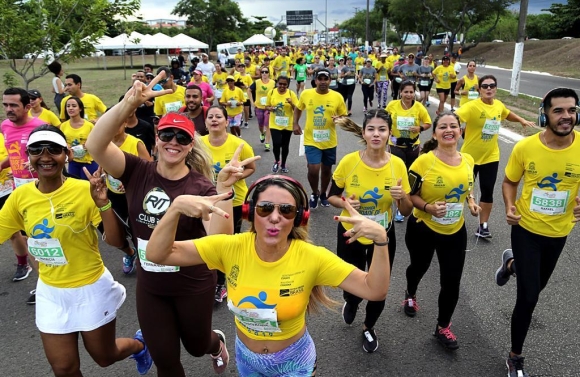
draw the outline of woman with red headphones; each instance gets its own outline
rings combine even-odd
[[[350,244],[363,237],[374,243],[373,262],[367,273],[344,261],[327,249],[313,245],[308,240],[307,222],[309,217],[308,196],[300,183],[287,176],[266,176],[253,184],[248,191],[243,209],[244,217],[252,224],[249,232],[233,235],[214,235],[187,241],[173,241],[177,222],[182,215],[205,218],[211,215],[230,216],[222,209],[215,206],[223,198],[222,194],[211,197],[181,196],[174,201],[155,229],[147,247],[147,258],[157,263],[185,266],[205,264],[210,268],[224,271],[228,286],[228,308],[234,313],[237,330],[236,349],[236,362],[239,376],[313,376],[316,368],[316,353],[313,341],[306,328],[305,313],[315,311],[322,305],[329,306],[335,303],[325,295],[322,286],[326,285],[340,288],[368,300],[384,300],[388,291],[390,276],[387,233],[382,225],[361,215],[343,198],[348,216],[335,216],[334,220],[351,225],[351,229],[344,234]]]

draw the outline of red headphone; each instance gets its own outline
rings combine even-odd
[[[297,205],[297,214],[294,220],[294,227],[306,226],[308,222],[310,213],[309,208],[308,196],[300,182],[290,177],[282,175],[268,175],[259,179],[250,186],[246,195],[242,208],[242,218],[251,222],[254,222],[255,204],[253,199],[249,199],[253,191],[258,185],[271,183],[277,181],[285,181],[290,183],[297,188],[300,193],[302,203]]]

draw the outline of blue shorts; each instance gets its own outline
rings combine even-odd
[[[312,146],[305,146],[305,153],[308,164],[312,164],[314,165],[323,163],[322,164],[326,166],[333,166],[336,162],[336,147],[325,149],[320,149],[316,147]]]

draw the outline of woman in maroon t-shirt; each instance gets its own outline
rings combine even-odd
[[[242,176],[243,166],[258,158],[240,162],[238,158],[241,148],[219,174],[215,188],[211,181],[211,158],[199,146],[193,123],[183,115],[171,112],[160,120],[156,140],[158,152],[158,162],[148,162],[123,152],[110,141],[123,120],[147,99],[172,92],[168,90],[154,92],[151,88],[162,78],[163,73],[154,79],[148,87],[138,82],[128,91],[123,100],[102,116],[86,143],[86,147],[97,162],[112,176],[121,180],[125,188],[129,209],[129,220],[135,244],[139,253],[137,288],[137,314],[140,325],[160,377],[178,377],[186,375],[180,360],[180,339],[189,354],[194,356],[211,355],[215,372],[220,373],[226,369],[229,357],[223,332],[210,330],[216,280],[215,272],[204,266],[187,267],[165,266],[152,263],[145,258],[145,249],[154,227],[159,222],[174,199],[181,195],[208,196],[215,206],[231,214],[232,210],[231,200],[227,200],[232,192],[232,185]],[[177,225],[176,240],[182,240],[203,237],[207,234],[232,233],[233,227],[231,216],[211,216],[206,219],[183,217]]]

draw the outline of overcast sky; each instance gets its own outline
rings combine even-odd
[[[320,22],[324,23],[326,14],[325,7],[327,1],[328,1],[328,26],[332,27],[335,23],[339,24],[345,20],[350,18],[354,15],[356,6],[361,10],[366,10],[366,0],[266,0],[237,0],[239,6],[244,16],[248,18],[252,16],[266,16],[272,23],[277,24],[281,20],[281,16],[285,16],[286,10],[312,10],[314,15],[318,15]],[[178,0],[168,0],[164,1],[152,0],[142,0],[141,14],[145,20],[162,18],[171,19],[177,19],[177,17],[170,15]],[[541,9],[549,8],[550,4],[554,2],[566,3],[567,0],[529,0],[529,13],[539,13]],[[297,26],[292,29],[299,30],[310,30],[310,26],[297,27]],[[374,0],[369,0],[371,10],[374,5]],[[322,28],[321,24],[317,23],[316,28]],[[515,8],[519,9],[519,5],[516,5]]]

